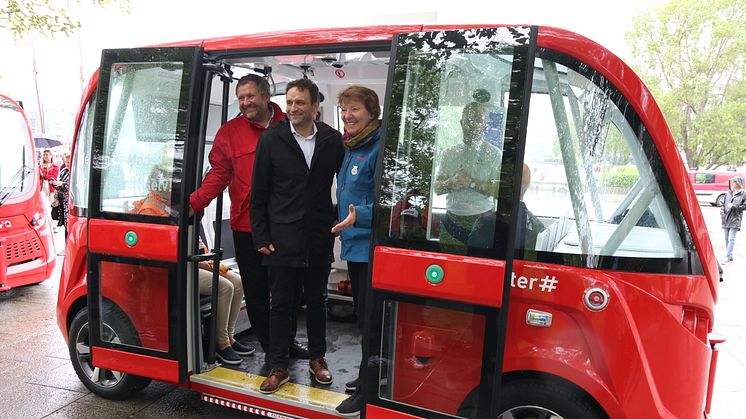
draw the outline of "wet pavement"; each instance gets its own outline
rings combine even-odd
[[[244,413],[200,401],[200,394],[191,390],[155,382],[126,401],[113,401],[100,398],[90,393],[79,381],[70,363],[68,350],[56,323],[55,314],[58,280],[63,258],[59,257],[56,270],[50,279],[40,284],[24,287],[0,295],[0,418],[146,418],[249,417]],[[746,321],[741,314],[742,302],[746,296],[746,233],[741,233],[737,239],[734,263],[724,266],[724,281],[720,285],[720,300],[716,310],[716,331],[728,339],[721,351],[712,409],[712,418],[744,418],[742,404],[746,398]],[[724,246],[717,207],[701,206],[718,257],[724,254]],[[60,230],[55,236],[58,250],[63,248],[63,235]]]
[[[236,418],[248,418],[247,414],[231,409],[200,401],[200,393],[155,381],[142,391],[125,401],[106,400],[90,393],[79,380],[70,362],[67,346],[57,326],[55,310],[62,258],[58,256],[55,271],[49,279],[39,284],[14,289],[6,293],[0,293],[0,418],[155,418],[200,418],[207,417]],[[59,229],[55,236],[55,242],[58,252],[64,248],[64,233]]]

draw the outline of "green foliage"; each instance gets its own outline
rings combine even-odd
[[[16,37],[22,37],[32,30],[43,34],[52,35],[59,33],[70,34],[76,29],[80,27],[80,22],[68,13],[69,1],[45,0],[7,0],[4,6],[0,6],[0,29],[6,29]],[[119,4],[122,11],[126,13],[129,9],[129,0],[87,0],[93,4],[103,7],[115,2]]]
[[[628,191],[639,179],[639,174],[636,167],[632,165],[624,165],[622,166],[610,166],[606,168],[602,176],[602,184],[606,187],[614,187],[623,188]]]
[[[637,70],[650,86],[687,161],[690,168],[710,167],[743,163],[746,151],[746,57],[746,0],[671,0],[665,5],[651,9],[634,20],[633,30],[627,33],[627,40],[632,44]]]

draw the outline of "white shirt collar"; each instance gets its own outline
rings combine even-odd
[[[290,121],[291,132],[295,137],[304,139],[306,140],[310,140],[314,139],[318,131],[318,130],[315,123],[313,123],[313,131],[311,135],[307,137],[304,136],[298,133],[294,126],[295,125],[291,122]]]

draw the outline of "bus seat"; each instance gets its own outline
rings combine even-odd
[[[566,216],[562,216],[542,232],[537,235],[536,246],[535,250],[540,251],[553,251],[572,226]]]

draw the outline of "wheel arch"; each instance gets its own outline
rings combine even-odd
[[[79,312],[83,309],[87,307],[87,294],[83,294],[83,295],[74,300],[70,305],[67,311],[65,326],[66,324],[66,334],[69,339],[69,333],[71,325],[74,319]]]
[[[578,383],[559,375],[543,371],[525,369],[523,370],[514,370],[503,373],[501,387],[504,388],[512,383],[516,383],[522,381],[531,381],[548,383],[579,395],[609,417],[614,418],[621,418],[625,417],[624,412],[619,404],[615,401],[610,392],[597,383],[590,385],[590,388],[584,387],[588,382]],[[473,402],[479,389],[478,385],[470,391],[462,402],[462,407]],[[593,380],[583,380],[586,381],[593,382]]]
[[[604,412],[610,417],[618,417],[624,413],[620,411],[616,412],[611,412],[600,403],[593,394],[577,383],[558,375],[546,372],[534,370],[517,370],[505,373],[502,376],[503,381],[502,385],[505,386],[513,382],[522,381],[533,381],[550,383],[554,386],[561,387],[567,390],[580,395],[590,403],[596,406],[598,410]],[[595,393],[598,394],[597,390]]]

